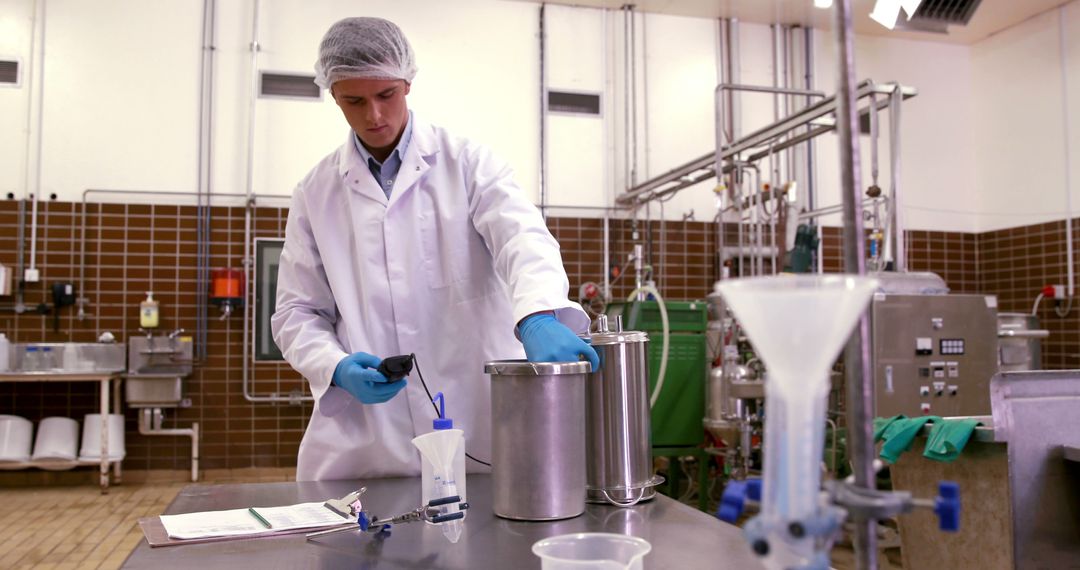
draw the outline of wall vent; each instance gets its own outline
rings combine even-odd
[[[916,21],[940,23],[948,25],[958,25],[963,26],[968,24],[972,16],[982,0],[923,0],[911,21]]]
[[[309,99],[321,99],[321,89],[315,84],[313,75],[292,74],[269,72],[261,72],[261,78],[260,95],[264,97],[279,97]]]
[[[600,95],[593,93],[583,93],[559,91],[548,91],[548,108],[549,112],[578,114],[594,116],[600,116],[601,112]]]
[[[19,62],[12,60],[0,60],[0,84],[9,85],[19,85]]]

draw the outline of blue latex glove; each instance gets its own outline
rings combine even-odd
[[[547,313],[532,315],[524,319],[517,329],[529,362],[578,362],[582,356],[591,363],[593,372],[599,369],[599,358],[595,350],[552,315]]]
[[[338,386],[347,391],[362,403],[369,404],[374,404],[386,402],[392,398],[407,385],[406,379],[402,379],[391,383],[388,378],[376,370],[381,362],[381,358],[362,352],[357,352],[342,359],[335,369],[332,379],[333,384]]]

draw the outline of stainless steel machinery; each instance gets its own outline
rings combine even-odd
[[[998,332],[999,370],[1003,372],[1038,370],[1042,369],[1041,347],[1042,339],[1049,337],[1049,330],[1040,329],[1038,316],[1026,313],[998,313]]]
[[[881,417],[903,414],[909,416],[927,415],[950,416],[986,415],[990,413],[989,380],[997,371],[997,297],[980,295],[896,295],[877,293],[872,303],[872,357],[875,386],[875,415]]]

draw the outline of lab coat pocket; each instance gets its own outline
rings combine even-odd
[[[465,239],[444,235],[448,232],[440,232],[439,228],[425,225],[421,229],[422,261],[429,286],[434,289],[439,289],[447,287],[455,283],[468,279],[467,271],[461,267],[467,263],[467,243]]]

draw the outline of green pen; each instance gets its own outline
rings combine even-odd
[[[268,529],[272,528],[271,524],[263,517],[262,517],[253,507],[249,508],[249,512],[261,523]]]

